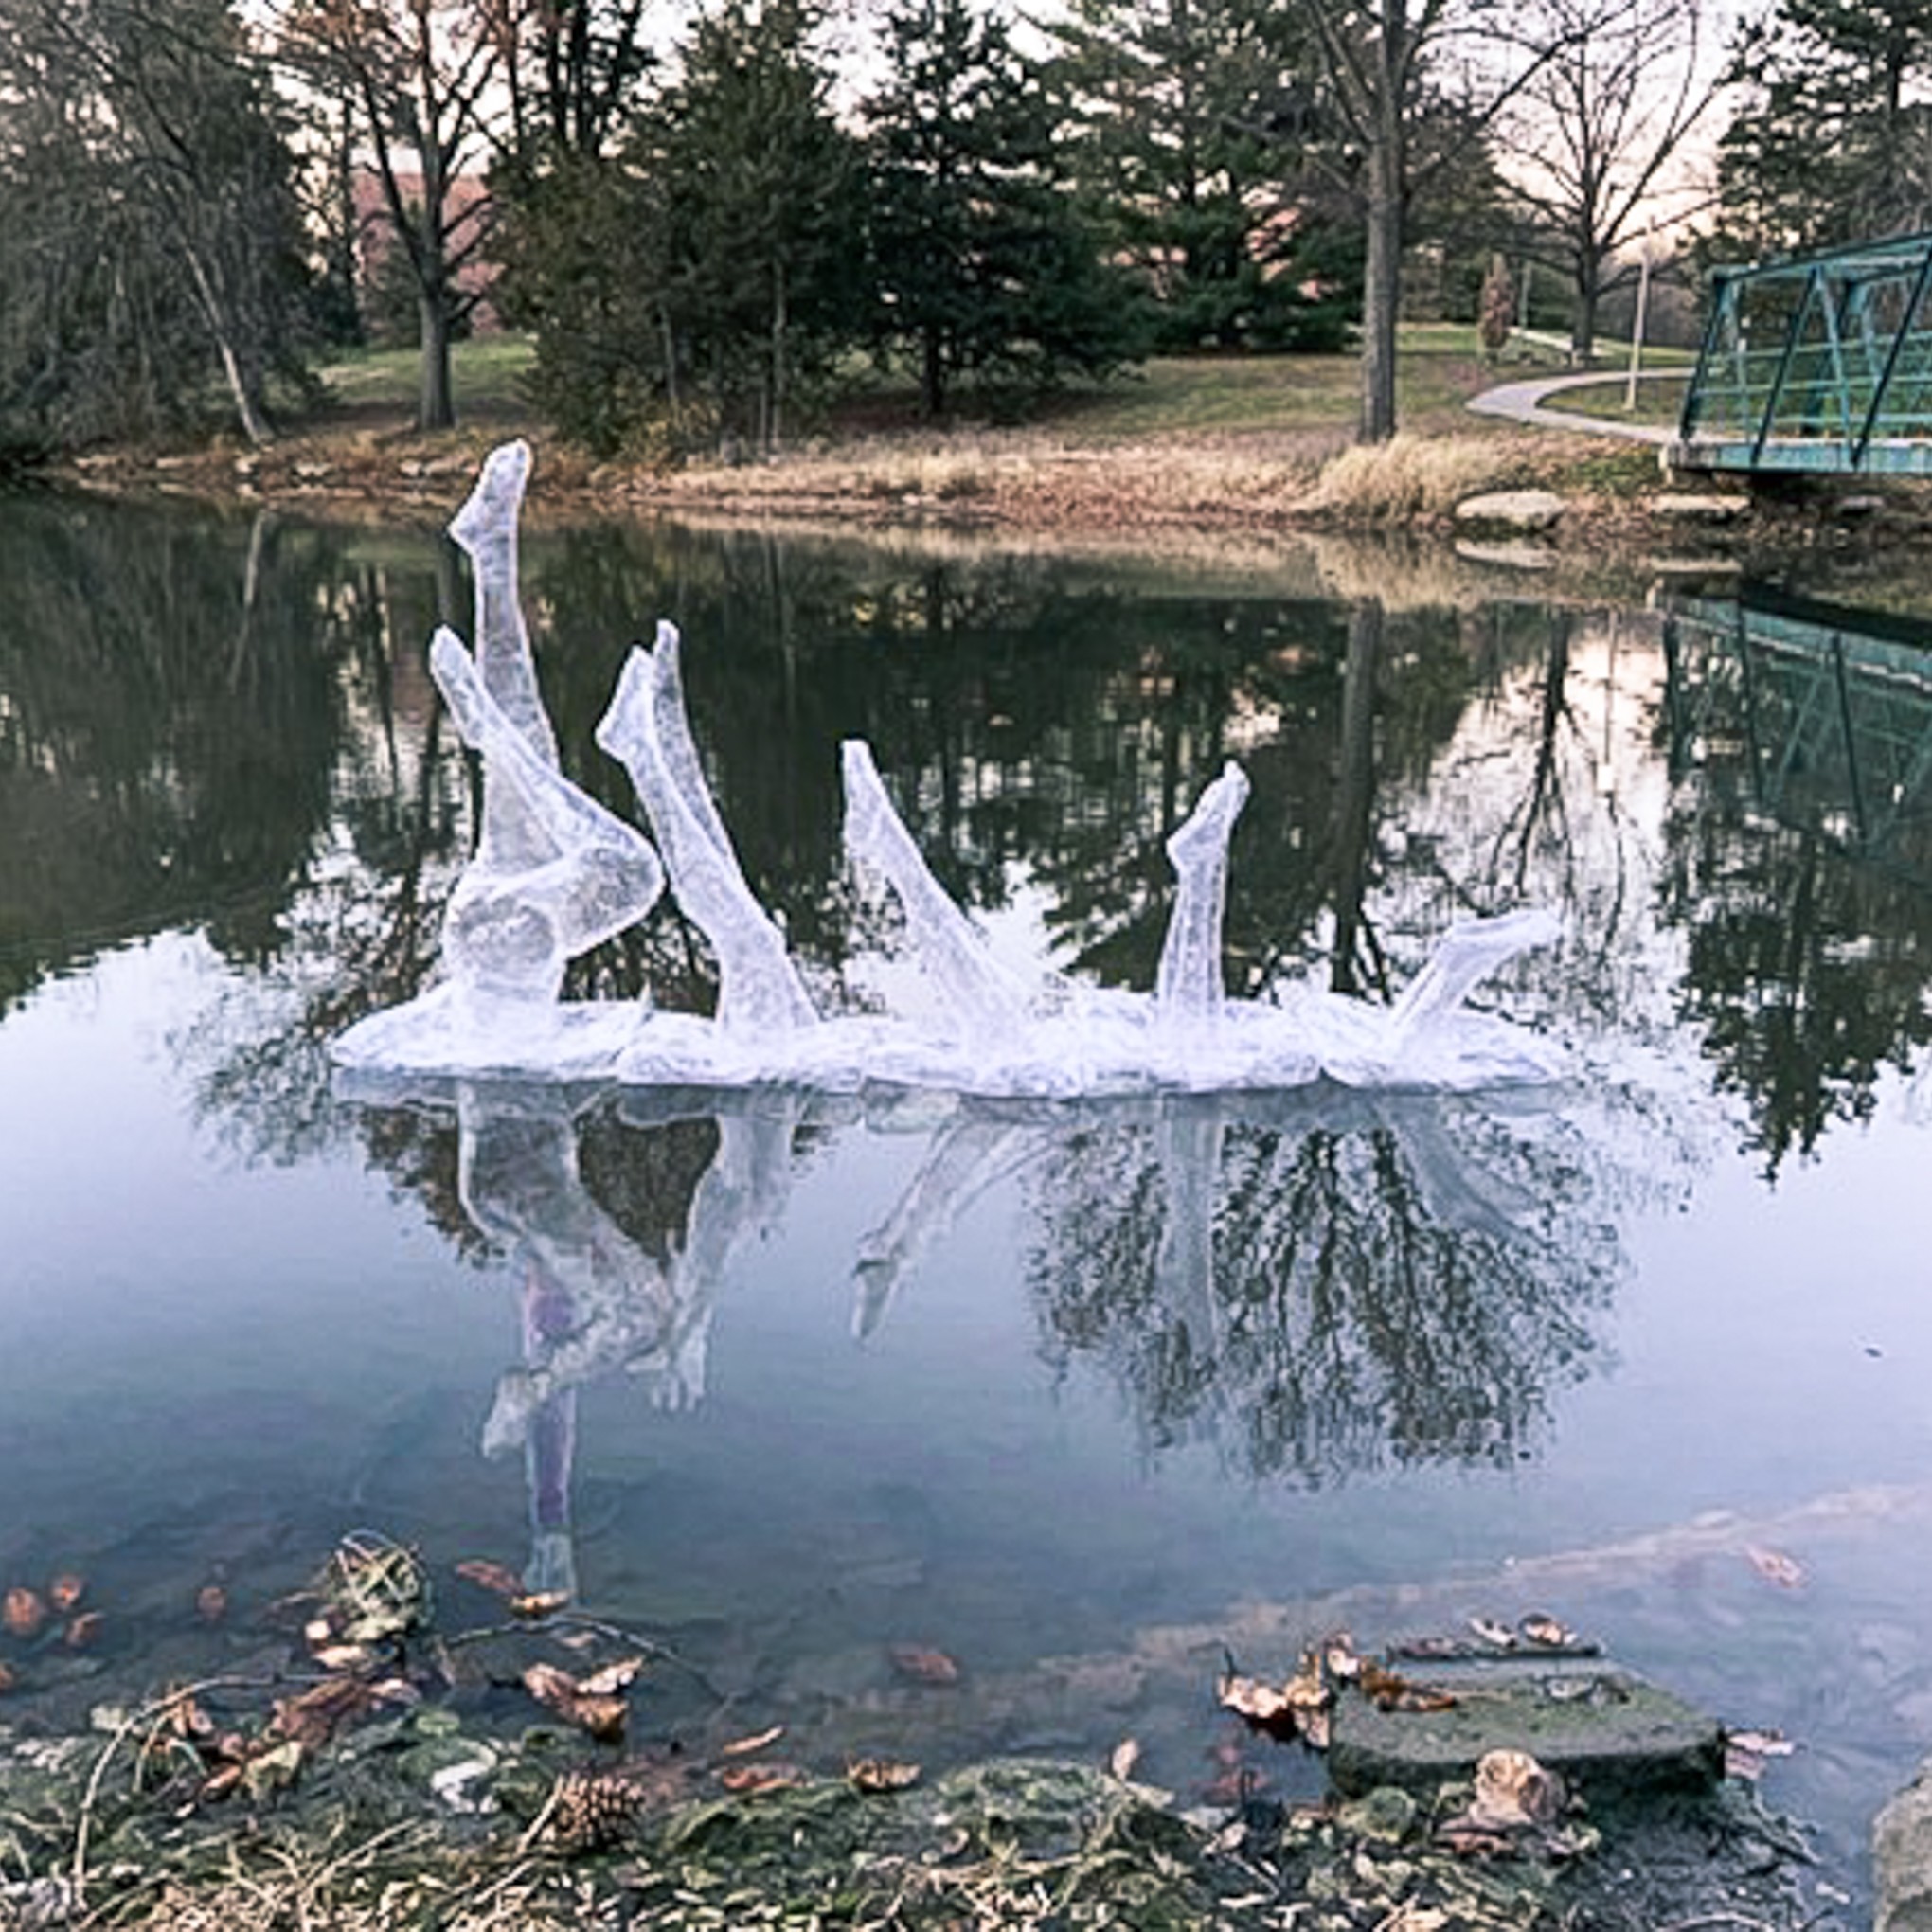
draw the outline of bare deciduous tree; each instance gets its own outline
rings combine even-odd
[[[1612,282],[1607,274],[1616,253],[1656,213],[1686,214],[1709,196],[1701,183],[1673,180],[1673,167],[1717,96],[1722,71],[1706,59],[1697,0],[1546,0],[1558,45],[1498,126],[1498,145],[1512,161],[1513,191],[1541,231],[1548,259],[1568,277],[1575,296],[1571,347],[1574,358],[1585,362],[1593,352],[1599,302]]]

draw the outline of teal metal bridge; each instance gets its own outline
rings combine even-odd
[[[1932,233],[1922,233],[1753,267],[1715,272],[1709,318],[1670,458],[1676,467],[1731,472],[1932,474]]]
[[[1782,825],[1817,834],[1851,855],[1922,886],[1932,886],[1932,625],[1754,592],[1740,601],[1682,598],[1665,604],[1664,636],[1667,674],[1663,722],[1673,770],[1716,756],[1742,775],[1756,808]]]

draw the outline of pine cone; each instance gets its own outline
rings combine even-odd
[[[553,1797],[548,1837],[554,1848],[568,1854],[604,1850],[622,1839],[643,1808],[643,1798],[636,1786],[618,1775],[580,1773],[564,1773],[559,1780]]]

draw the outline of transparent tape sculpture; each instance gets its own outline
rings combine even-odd
[[[865,742],[842,746],[846,849],[853,864],[889,887],[903,910],[905,943],[935,996],[934,1017],[820,1013],[775,922],[749,889],[705,778],[685,713],[676,628],[661,622],[653,647],[633,649],[596,738],[628,771],[653,839],[597,803],[564,775],[539,689],[517,591],[517,522],[530,457],[517,441],[494,450],[450,532],[474,564],[476,613],[474,652],[445,627],[431,641],[429,666],[463,738],[484,760],[484,816],[475,854],[455,890],[441,935],[443,981],[422,996],[362,1021],[334,1042],[335,1060],[354,1071],[731,1088],[772,1084],[846,1093],[877,1085],[993,1097],[1063,1099],[1140,1093],[1283,1089],[1325,1076],[1352,1086],[1462,1090],[1548,1082],[1565,1070],[1555,1048],[1519,1027],[1465,1009],[1465,995],[1511,957],[1561,936],[1553,915],[1531,909],[1453,925],[1404,995],[1389,1008],[1307,989],[1267,1003],[1227,997],[1220,959],[1229,843],[1249,789],[1244,773],[1229,762],[1167,845],[1175,896],[1153,993],[1094,989],[1048,973],[1030,985],[1008,967],[933,875],[898,814]],[[643,919],[666,886],[713,947],[721,979],[715,1017],[664,1011],[647,1002],[568,1002],[559,998],[566,960]]]

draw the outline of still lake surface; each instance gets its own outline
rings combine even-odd
[[[1276,1100],[957,1113],[628,1094],[356,1094],[330,1078],[328,1038],[427,981],[440,908],[472,836],[476,782],[422,667],[431,624],[470,619],[457,559],[430,538],[193,511],[28,500],[0,508],[0,1586],[82,1571],[108,1620],[95,1651],[7,1650],[24,1680],[8,1720],[69,1722],[98,1701],[286,1648],[275,1605],[359,1526],[418,1545],[457,1620],[489,1615],[450,1566],[479,1556],[574,1578],[585,1602],[671,1645],[688,1666],[640,1700],[643,1727],[790,1728],[795,1756],[1146,1745],[1141,1774],[1189,1798],[1224,1770],[1210,1685],[1225,1642],[1252,1668],[1287,1670],[1296,1637],[1349,1623],[1363,1643],[1548,1610],[1741,1727],[1780,1726],[1798,1743],[1765,1796],[1818,1825],[1828,1873],[1859,1893],[1869,1816],[1932,1746],[1932,655],[1909,630],[1724,604],[1645,610],[1448,597],[1410,560],[1298,551],[1244,571],[608,527],[527,539],[523,589],[567,768],[627,814],[628,782],[591,742],[626,645],[662,615],[682,624],[692,723],[747,875],[827,1003],[906,993],[886,911],[840,864],[837,743],[864,736],[934,869],[1009,953],[1111,985],[1150,986],[1168,910],[1163,840],[1228,756],[1254,782],[1231,857],[1229,987],[1256,997],[1302,978],[1386,998],[1453,917],[1540,903],[1564,914],[1565,941],[1503,975],[1484,1002],[1569,1043],[1579,1074],[1552,1092],[1447,1100],[1310,1089]],[[575,973],[575,991],[704,1006],[705,948],[668,908]],[[527,1357],[546,1254],[596,1251],[568,1341]],[[945,1692],[894,1678],[892,1645],[942,1648],[965,1673]],[[1288,1789],[1310,1774],[1264,1744],[1250,1762]],[[211,1580],[233,1603],[220,1626],[192,1614]]]

